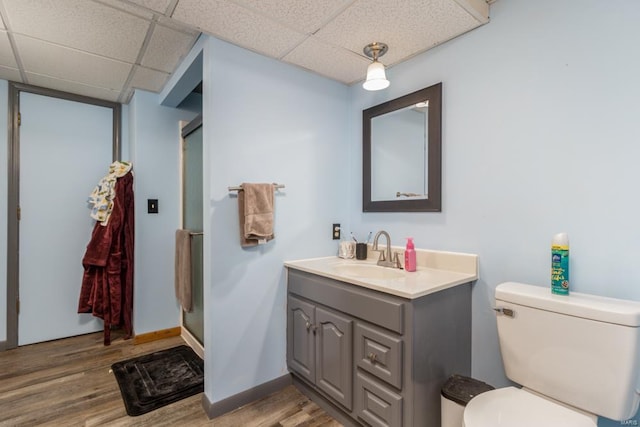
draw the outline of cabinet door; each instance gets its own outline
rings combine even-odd
[[[313,383],[315,382],[316,373],[315,366],[315,327],[314,306],[308,303],[291,296],[288,296],[287,337],[287,359],[289,367],[294,370],[300,375]]]
[[[316,359],[316,386],[351,411],[352,408],[353,370],[352,347],[352,338],[353,320],[323,308],[316,307],[317,336]]]

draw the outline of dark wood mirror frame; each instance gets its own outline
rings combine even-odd
[[[442,82],[372,107],[363,111],[363,212],[441,212],[441,177],[442,165],[441,152]],[[428,198],[422,199],[414,199],[371,201],[372,192],[371,185],[371,152],[371,120],[378,116],[410,106],[424,100],[429,100],[428,129]]]

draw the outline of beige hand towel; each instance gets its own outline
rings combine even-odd
[[[241,239],[241,246],[245,247],[254,246],[260,243],[264,243],[274,238],[273,226],[274,222],[274,189],[273,184],[258,184],[242,183],[242,190],[238,192],[239,216]]]
[[[175,264],[175,289],[176,297],[183,310],[190,313],[192,309],[192,292],[191,269],[191,234],[189,230],[176,230]]]

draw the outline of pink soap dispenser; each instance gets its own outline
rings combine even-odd
[[[405,252],[405,261],[404,265],[405,267],[405,271],[410,272],[416,272],[416,254],[414,245],[412,237],[408,237]]]

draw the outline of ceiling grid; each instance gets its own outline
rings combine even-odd
[[[364,56],[361,48],[375,40],[390,45],[384,64],[392,66],[488,22],[489,5],[483,0],[136,0],[0,0],[0,78],[27,83],[127,104],[136,88],[156,92],[160,91],[202,32],[264,55],[286,62],[348,85],[364,79],[369,59]]]

